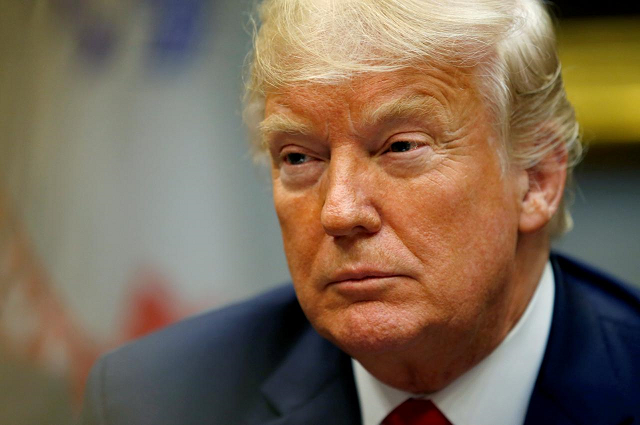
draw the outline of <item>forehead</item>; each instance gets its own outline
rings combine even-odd
[[[366,123],[385,113],[392,115],[402,109],[402,104],[422,105],[424,112],[441,115],[448,120],[452,120],[478,101],[478,94],[474,82],[474,76],[470,69],[463,70],[453,67],[434,67],[408,68],[390,72],[360,75],[336,84],[327,84],[311,83],[292,85],[272,91],[266,96],[264,128],[270,128],[272,123],[279,122],[283,124],[296,118],[304,118],[310,126],[317,120],[321,121],[328,115],[346,114],[350,120]]]

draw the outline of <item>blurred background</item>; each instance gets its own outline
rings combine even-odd
[[[267,171],[252,164],[241,119],[242,65],[251,42],[247,27],[251,0],[0,0],[0,424],[69,424],[80,406],[84,381],[92,362],[104,351],[191,314],[240,299],[289,280],[271,197]],[[589,262],[632,284],[640,285],[640,12],[636,3],[587,5],[563,0],[553,7],[559,18],[559,41],[567,90],[576,107],[589,147],[584,162],[578,167],[573,210],[575,229],[556,244],[557,250]]]

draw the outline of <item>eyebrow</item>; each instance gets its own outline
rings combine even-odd
[[[372,105],[364,109],[361,116],[362,122],[368,125],[376,125],[382,122],[402,119],[415,118],[429,114],[437,113],[441,108],[438,107],[439,103],[429,96],[419,95],[413,95],[411,96],[398,98],[385,103]],[[269,116],[259,123],[258,127],[263,147],[268,149],[270,140],[275,134],[309,135],[313,133],[311,126],[303,122],[294,119],[284,114],[278,113]]]
[[[280,114],[273,114],[260,122],[258,126],[263,146],[266,148],[270,138],[279,133],[284,134],[307,135],[311,134],[312,132],[311,126],[296,120],[286,115]]]
[[[441,109],[438,102],[429,96],[417,95],[413,95],[408,97],[403,97],[378,105],[373,105],[364,109],[362,113],[362,121],[367,125],[375,125],[385,121],[390,121],[400,119],[414,118],[430,114],[436,114],[441,115]]]

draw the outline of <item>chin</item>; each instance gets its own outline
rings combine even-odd
[[[392,351],[402,351],[415,344],[424,332],[424,327],[420,325],[420,321],[410,313],[397,307],[390,307],[380,302],[361,302],[349,306],[339,311],[328,313],[312,322],[319,333],[351,356],[380,353]]]

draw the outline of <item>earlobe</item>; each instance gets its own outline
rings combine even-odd
[[[519,226],[519,231],[523,233],[531,233],[537,231],[547,225],[558,209],[563,196],[566,178],[567,154],[565,147],[559,147],[551,152],[537,164],[526,171],[528,183],[528,187],[522,199]]]

